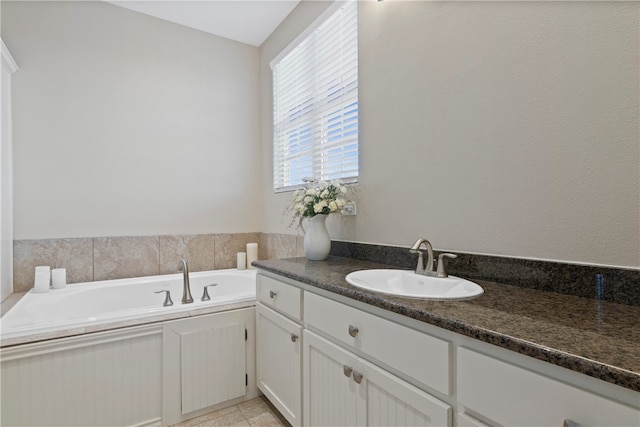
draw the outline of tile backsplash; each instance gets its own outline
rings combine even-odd
[[[203,271],[236,267],[236,252],[246,251],[246,243],[255,242],[259,243],[259,259],[283,258],[299,256],[303,253],[301,236],[255,232],[245,233],[108,237],[58,239],[14,240],[14,292],[23,292],[33,287],[35,266],[42,265],[67,268],[67,283],[74,283],[176,273],[179,259],[188,259],[190,271]]]

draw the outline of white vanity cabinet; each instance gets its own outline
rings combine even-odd
[[[349,351],[305,329],[304,336],[304,410],[304,425],[313,426],[451,426],[451,407],[435,398]]]
[[[302,405],[301,401],[302,391],[302,335],[301,315],[303,290],[262,275],[258,275],[257,284],[256,324],[257,332],[256,348],[257,354],[257,361],[256,370],[258,387],[287,420],[294,426],[301,425]]]
[[[562,426],[565,419],[583,426],[640,426],[640,414],[638,410],[581,388],[573,386],[533,371],[465,347],[460,347],[457,354],[458,368],[458,401],[470,411],[477,413],[490,420],[492,424],[526,426]]]
[[[424,425],[482,427],[491,425],[546,426],[562,426],[567,419],[585,427],[604,426],[640,426],[640,393],[422,322],[323,291],[289,279],[281,280],[258,274],[258,371],[260,388],[285,415],[287,410],[295,414],[295,425],[316,426]]]
[[[446,394],[450,393],[450,343],[312,293],[305,292],[304,301],[305,324],[303,362],[304,405],[303,410],[305,425],[316,426],[359,425],[421,425],[447,426],[452,424],[452,410],[450,406],[376,365],[372,361],[404,374],[418,383]]]

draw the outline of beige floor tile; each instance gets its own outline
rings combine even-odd
[[[212,422],[219,419],[230,415],[237,414],[241,414],[237,405],[235,405],[230,407],[222,409],[203,415],[199,417],[188,420],[181,423],[176,424],[172,427],[198,427],[204,425],[204,423]]]
[[[250,427],[292,427],[286,420],[264,396],[245,402],[223,409],[174,425],[173,427],[212,427],[227,426]]]
[[[240,411],[237,411],[215,419],[199,424],[198,427],[219,427],[217,426],[249,427],[250,425]]]
[[[259,397],[254,399],[247,401],[237,405],[242,414],[248,419],[257,415],[261,414],[265,412],[269,412],[270,410],[267,404],[267,400],[263,397]]]
[[[270,412],[264,412],[247,419],[251,427],[286,427],[290,425],[283,419],[281,419],[274,414]]]

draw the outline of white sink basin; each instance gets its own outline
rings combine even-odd
[[[372,291],[404,297],[440,300],[459,300],[475,298],[483,294],[484,290],[477,284],[468,280],[453,276],[442,278],[420,275],[412,271],[387,269],[375,269],[352,272],[346,276],[347,282],[354,286]]]

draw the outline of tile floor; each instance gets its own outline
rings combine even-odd
[[[226,426],[259,427],[290,427],[290,425],[265,397],[263,396],[223,409],[174,425],[173,427],[203,427]]]

